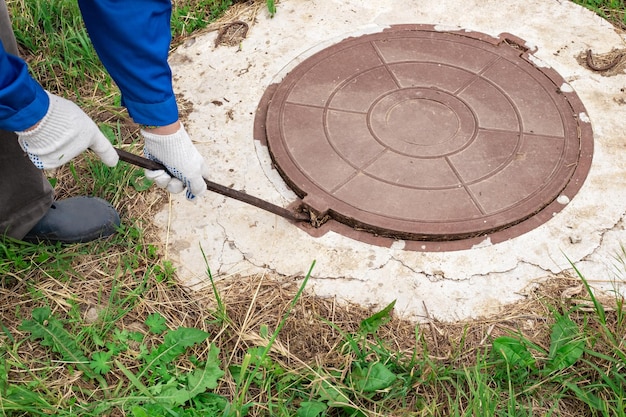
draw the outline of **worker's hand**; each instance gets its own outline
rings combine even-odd
[[[144,138],[144,153],[147,158],[165,165],[168,171],[160,170],[155,171],[145,170],[146,177],[153,180],[159,187],[164,188],[173,193],[177,193],[185,189],[187,199],[191,200],[205,192],[207,188],[203,178],[208,178],[209,171],[204,159],[193,144],[182,124],[174,134],[161,135],[142,130],[141,132]]]
[[[51,169],[61,166],[84,151],[88,148],[95,152],[105,164],[112,167],[116,165],[119,159],[115,150],[111,144],[98,128],[96,124],[74,103],[61,97],[48,93],[50,101],[48,110],[43,119],[32,128],[26,131],[17,132],[19,144],[28,155],[31,161],[40,169]]]

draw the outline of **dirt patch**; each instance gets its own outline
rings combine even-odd
[[[588,50],[579,54],[576,58],[580,65],[594,72],[607,77],[623,74],[626,68],[626,49],[614,49],[606,53],[597,53],[591,50]]]
[[[215,43],[216,48],[221,45],[231,46],[235,46],[240,44],[246,37],[249,29],[249,25],[245,22],[241,21],[235,21],[226,24],[220,29],[216,38]]]

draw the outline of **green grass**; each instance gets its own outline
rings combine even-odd
[[[595,12],[615,25],[622,29],[626,29],[626,4],[624,0],[573,0],[573,2],[583,6]]]
[[[484,342],[472,342],[466,337],[476,331],[475,324],[467,323],[441,331],[440,324],[409,326],[392,317],[393,304],[369,316],[352,307],[353,320],[339,324],[309,312],[320,310],[314,298],[302,295],[310,271],[296,290],[271,314],[246,314],[243,321],[233,304],[241,301],[245,308],[265,308],[266,300],[256,298],[243,300],[222,294],[216,285],[213,293],[225,304],[225,312],[215,302],[210,309],[185,295],[172,278],[148,260],[156,261],[139,230],[130,228],[106,246],[84,245],[74,251],[74,258],[46,268],[57,271],[45,282],[3,282],[3,298],[15,307],[3,307],[0,352],[0,411],[9,416],[36,415],[83,416],[106,415],[159,416],[371,416],[571,416],[625,416],[626,387],[623,303],[609,312],[593,293],[577,301],[591,300],[591,310],[546,295],[538,300],[550,314],[538,317],[539,331],[530,335],[512,318],[494,322],[499,330],[479,333]],[[301,337],[304,327],[323,343],[307,345],[311,349],[326,349],[317,361],[304,361],[296,351],[285,350],[284,342]],[[102,271],[85,274],[85,283],[67,280],[67,275],[79,275],[75,265],[94,261]],[[32,247],[9,242],[2,249],[14,252],[13,260],[0,264],[4,267],[15,265],[15,256],[33,256]],[[101,256],[117,244],[120,250],[115,263],[99,261]],[[253,317],[260,319],[253,329],[244,324]],[[97,306],[96,314],[87,314],[86,305]],[[252,344],[241,344],[242,336],[256,339]],[[578,284],[574,278],[567,285]]]
[[[175,45],[178,39],[184,37],[196,31],[203,29],[212,21],[223,14],[236,1],[230,0],[196,0],[187,2],[183,1],[175,1],[172,16],[172,32]]]
[[[56,174],[59,194],[93,194],[109,199],[122,213],[124,227],[110,240],[73,246],[35,245],[8,240],[0,241],[0,416],[299,416],[624,416],[626,412],[626,315],[623,298],[605,299],[593,293],[580,271],[576,277],[554,279],[555,288],[546,288],[520,315],[456,324],[431,323],[416,325],[393,318],[393,303],[376,313],[352,306],[345,308],[303,293],[308,275],[294,288],[259,277],[242,278],[226,286],[214,281],[211,291],[192,296],[176,282],[174,267],[164,260],[150,221],[154,206],[164,203],[164,195],[149,191],[140,171],[121,164],[111,170],[89,156],[75,161]],[[118,93],[99,63],[86,36],[74,0],[9,0],[19,40],[35,74],[48,89],[73,97],[93,116],[113,143],[134,147],[126,116],[116,108]],[[172,26],[175,42],[200,29],[231,5],[231,0],[175,1]],[[620,26],[624,24],[624,1],[577,1]],[[579,299],[561,299],[562,290],[582,284],[585,289]],[[619,255],[620,274],[626,274],[624,254]],[[267,0],[268,12],[275,13],[275,3]]]
[[[105,96],[112,94],[113,85],[97,56],[82,22],[77,2],[73,0],[40,1],[34,0],[8,0],[8,6],[11,12],[16,38],[29,62],[31,70],[39,81],[54,92],[74,95],[78,97],[86,96],[93,100],[91,89],[84,88],[94,86]],[[206,26],[233,4],[232,0],[197,0],[188,2],[174,1],[172,15],[172,34],[174,41]]]
[[[30,57],[30,67],[38,80],[54,91],[70,91],[78,93],[87,81],[98,83],[106,82],[107,78],[83,26],[77,3],[72,1],[53,1],[49,2],[39,1],[9,1],[8,5],[10,9],[17,41],[26,51]]]

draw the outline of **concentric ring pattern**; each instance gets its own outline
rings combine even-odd
[[[561,208],[559,204],[572,198],[588,172],[592,150],[591,134],[584,138],[581,132],[591,132],[579,119],[585,110],[575,94],[553,70],[536,66],[526,51],[507,39],[497,39],[470,32],[443,32],[422,26],[397,26],[383,32],[345,40],[308,58],[290,72],[276,88],[267,110],[266,127],[267,140],[274,162],[287,181],[310,207],[352,227],[387,236],[416,240],[455,240],[499,231],[521,223],[550,207],[540,224]]]

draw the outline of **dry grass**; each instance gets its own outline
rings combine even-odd
[[[114,328],[145,333],[148,346],[158,343],[159,336],[150,335],[144,321],[148,315],[157,312],[167,319],[168,328],[191,327],[201,329],[211,334],[209,341],[219,347],[224,368],[238,364],[251,347],[267,345],[267,338],[262,336],[262,326],[266,326],[271,333],[278,325],[297,291],[300,277],[259,276],[233,277],[215,284],[225,310],[226,321],[219,319],[218,306],[212,290],[192,291],[172,281],[160,281],[151,276],[151,268],[159,258],[146,253],[135,264],[123,266],[125,252],[137,253],[135,248],[126,247],[119,242],[112,247],[107,242],[85,247],[88,251],[74,258],[66,275],[61,277],[47,276],[45,264],[33,269],[31,274],[10,282],[6,280],[0,290],[0,315],[2,323],[15,340],[25,340],[15,350],[23,369],[12,368],[8,379],[13,383],[32,383],[32,373],[48,366],[43,382],[48,390],[60,393],[60,400],[82,393],[81,401],[88,402],[100,396],[97,386],[85,382],[78,373],[61,363],[54,367],[54,356],[37,342],[29,340],[18,327],[35,307],[48,304],[57,317],[76,323],[77,327],[97,324],[107,309],[120,309],[119,301],[129,297],[130,310],[116,321]],[[579,279],[562,275],[547,280],[532,291],[525,300],[508,306],[496,316],[456,323],[431,322],[418,325],[395,317],[380,329],[377,336],[386,342],[390,351],[409,357],[416,351],[443,365],[458,368],[471,367],[495,337],[516,333],[548,350],[553,309],[568,310],[577,305],[586,305],[588,297]],[[295,375],[315,373],[318,369],[346,371],[353,359],[343,334],[357,334],[361,321],[372,315],[372,311],[356,305],[304,293],[291,313],[270,352],[271,360]],[[434,403],[446,403],[445,392],[424,385],[415,387],[398,405],[398,412],[411,409],[425,398]],[[569,400],[561,402],[558,416],[579,416],[580,402]],[[231,378],[225,377],[216,391],[228,398],[236,397],[236,385]],[[136,370],[136,346],[119,359],[129,370]],[[138,243],[156,242],[150,221],[140,221],[145,234]],[[124,374],[112,372],[106,378],[109,386],[124,385]],[[250,397],[260,404],[267,402],[267,392],[253,387]],[[608,297],[603,299],[610,318],[614,300]],[[194,352],[201,358],[207,355],[208,343]],[[378,415],[373,404],[360,404],[374,414]],[[251,415],[266,415],[262,408],[251,410]],[[189,363],[182,361],[180,367],[192,367]],[[149,219],[150,209],[141,213]],[[5,336],[1,336],[2,343],[10,343]]]

